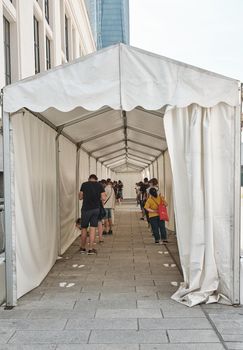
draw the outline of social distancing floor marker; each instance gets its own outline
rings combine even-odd
[[[72,267],[77,268],[82,268],[86,265],[83,265],[73,264]]]
[[[68,288],[72,287],[76,284],[74,283],[60,282],[59,285],[60,287],[65,288],[63,287]]]
[[[178,282],[174,281],[172,281],[171,284],[173,286],[178,286]]]

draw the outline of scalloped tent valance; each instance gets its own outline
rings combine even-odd
[[[12,113],[24,107],[35,112],[42,112],[52,108],[65,112],[81,107],[91,111],[97,110],[104,106],[108,106],[116,110],[132,111],[138,105],[148,110],[157,110],[166,105],[182,107],[195,103],[203,107],[212,107],[220,102],[224,102],[232,106],[237,106],[239,102],[238,91],[239,82],[235,80],[157,55],[132,47],[122,44],[118,44],[86,56],[71,63],[60,66],[51,70],[23,80],[4,88],[4,111]]]

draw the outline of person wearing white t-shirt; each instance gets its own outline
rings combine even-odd
[[[112,179],[107,179],[107,184],[105,188],[106,198],[106,202],[105,200],[104,207],[106,212],[106,216],[104,218],[104,223],[105,229],[103,233],[103,235],[110,235],[113,233],[112,228],[112,210],[114,210],[115,206],[115,200],[116,202],[115,194],[111,180]]]

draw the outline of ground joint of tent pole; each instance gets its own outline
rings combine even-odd
[[[6,306],[5,305],[4,310],[11,310],[16,306]]]

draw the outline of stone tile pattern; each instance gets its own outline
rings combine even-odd
[[[55,265],[40,286],[20,299],[17,307],[12,310],[0,309],[0,349],[21,349],[98,350],[160,350],[202,350],[243,349],[243,308],[219,306],[209,306],[188,308],[169,299],[176,288],[170,282],[180,282],[183,278],[174,263],[179,258],[173,259],[165,246],[155,245],[146,223],[139,220],[139,210],[134,206],[124,204],[116,210],[116,222],[113,236],[105,236],[105,243],[101,245],[97,244],[98,256],[79,255],[79,238]],[[169,251],[178,255],[175,236],[170,235]]]

